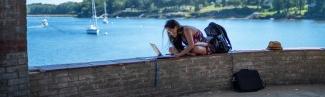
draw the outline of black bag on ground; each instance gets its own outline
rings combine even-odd
[[[231,43],[227,35],[227,33],[225,29],[221,26],[213,22],[212,22],[210,23],[209,23],[208,27],[207,27],[204,29],[207,35],[207,39],[208,39],[210,45],[209,47],[213,54],[214,53],[225,53],[231,51],[232,47]]]
[[[264,83],[260,77],[258,72],[255,70],[241,69],[241,70],[233,75],[233,77],[232,81],[233,87],[235,90],[235,91],[242,92],[252,92],[257,91],[264,88],[265,87]]]

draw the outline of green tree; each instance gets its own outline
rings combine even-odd
[[[229,0],[228,3],[228,4],[236,7],[240,7],[242,4],[242,0]]]
[[[73,2],[65,2],[67,3],[58,4],[60,5],[56,6],[56,13],[61,14],[76,14],[79,7],[79,3]]]
[[[56,5],[48,4],[34,3],[36,4],[31,4],[27,6],[29,10],[29,14],[51,14],[55,13]]]
[[[323,0],[309,0],[307,1],[309,5],[307,16],[307,17],[314,18],[325,18],[325,1]]]
[[[302,14],[302,9],[303,11],[304,7],[306,4],[307,3],[306,0],[297,0],[297,6],[299,10],[299,14]]]
[[[226,4],[226,0],[222,0],[222,2],[221,2],[223,7],[225,7],[227,3]]]
[[[277,14],[281,14],[282,12],[283,11],[280,11],[284,9],[286,5],[285,6],[286,0],[273,0],[272,5],[273,5],[273,9],[277,11]]]

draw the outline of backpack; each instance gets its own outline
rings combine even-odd
[[[232,81],[233,87],[236,91],[241,92],[252,92],[257,91],[264,88],[265,86],[264,82],[262,80],[259,75],[259,73],[255,70],[241,69],[241,70],[233,75],[233,77]]]
[[[226,30],[221,26],[213,22],[211,22],[210,24],[209,22],[208,28],[207,26],[204,30],[206,33],[209,44],[210,44],[209,47],[212,53],[226,53],[230,51],[231,51],[232,47],[232,46],[228,37],[227,34]]]

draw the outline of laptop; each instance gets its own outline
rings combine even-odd
[[[176,56],[172,55],[163,55],[156,45],[152,43],[149,43],[152,48],[157,55],[157,58],[160,59],[174,58]]]

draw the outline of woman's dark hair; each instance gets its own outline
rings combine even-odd
[[[184,51],[184,47],[182,43],[182,37],[179,35],[175,38],[168,34],[169,40],[171,42],[178,52],[182,51],[183,49]]]
[[[170,20],[168,20],[165,25],[164,28],[171,28],[180,27],[180,25],[176,20],[172,19]]]
[[[169,40],[174,46],[177,50],[179,52],[183,50],[184,48],[184,46],[182,44],[182,37],[181,35],[177,35],[177,37],[173,37],[168,33],[167,32],[169,39]],[[170,20],[168,20],[165,25],[164,27],[167,28],[172,28],[172,29],[176,27],[179,27],[178,31],[179,30],[183,28],[181,26],[176,20],[172,19]]]

